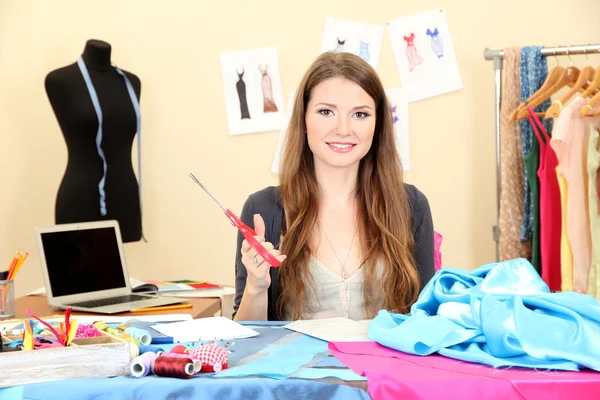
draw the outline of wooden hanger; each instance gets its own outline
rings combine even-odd
[[[533,94],[528,98],[526,102],[521,103],[510,115],[510,120],[513,121],[517,120],[518,114],[523,109],[527,110],[526,105],[527,103],[531,104],[533,102],[544,93],[548,91],[552,86],[558,82],[560,78],[563,74],[565,69],[559,66],[556,66],[551,70],[542,86]],[[540,104],[544,101],[542,100]]]
[[[542,93],[534,100],[528,103],[534,109],[540,105],[546,100],[551,98],[553,95],[566,86],[572,87],[577,80],[580,73],[579,69],[573,66],[569,66],[568,68],[564,69],[563,73],[557,82],[553,85],[546,91]],[[527,109],[525,108],[518,111],[517,119],[524,119],[528,117],[529,113]]]
[[[600,100],[600,92],[595,93],[600,87],[600,67],[597,68],[593,80],[587,89],[582,93],[582,97],[587,97],[593,94],[595,95],[590,99],[586,105],[582,107],[579,114],[581,118],[592,115],[592,111],[594,107]]]
[[[569,91],[563,95],[561,99],[556,99],[553,103],[548,109],[545,114],[545,118],[555,118],[559,116],[562,110],[564,105],[571,99],[574,94],[580,91],[584,91],[589,88],[589,84],[594,78],[596,71],[593,67],[587,66],[580,72],[577,80]]]

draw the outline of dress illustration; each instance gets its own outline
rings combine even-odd
[[[431,47],[434,53],[438,58],[442,58],[444,54],[444,48],[442,39],[439,36],[438,28],[436,27],[433,32],[429,29],[428,28],[426,34],[430,36],[431,38]]]
[[[360,49],[359,56],[365,60],[367,62],[369,62],[370,55],[369,54],[369,43],[367,43],[360,41]]]
[[[335,38],[337,39],[337,45],[335,49],[334,48],[334,52],[343,52],[343,50],[346,39],[342,40],[338,39],[340,38]]]
[[[238,94],[240,105],[241,115],[241,119],[249,119],[251,118],[249,113],[246,96],[246,86],[243,80],[244,71],[243,68],[241,74],[236,71],[238,75],[239,79],[236,84],[236,87]]]
[[[404,36],[404,39],[407,43],[407,47],[405,53],[409,62],[409,71],[412,71],[415,67],[419,65],[423,62],[423,58],[419,55],[415,46],[414,45],[414,40],[415,34],[411,32],[410,36]]]
[[[261,82],[262,92],[263,90],[264,105],[263,110],[265,113],[270,112],[277,112],[278,109],[273,99],[273,96],[271,79],[267,72],[269,66],[265,64],[258,67],[262,75]]]

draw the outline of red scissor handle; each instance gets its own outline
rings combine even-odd
[[[264,260],[268,262],[272,266],[276,268],[280,266],[281,262],[278,260],[258,242],[254,236],[256,235],[255,231],[249,227],[237,217],[234,213],[229,210],[225,210],[225,215],[231,220],[232,224],[238,228],[245,238]]]

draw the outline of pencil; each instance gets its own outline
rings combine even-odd
[[[186,303],[182,304],[172,305],[153,307],[134,309],[130,311],[133,312],[139,312],[156,311],[169,310],[174,309],[178,309],[191,308],[193,305],[190,303]]]

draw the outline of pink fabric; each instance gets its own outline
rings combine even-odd
[[[443,239],[443,236],[437,232],[434,232],[434,247],[435,271],[441,270],[442,266],[442,255],[440,250]]]
[[[516,368],[508,369],[495,369],[484,365],[464,362],[437,355],[425,356],[415,356],[384,347],[374,342],[329,342],[329,348],[333,355],[354,372],[367,378],[369,393],[374,400],[385,399],[425,399],[430,400],[455,398],[463,400],[476,399],[498,400],[513,399],[558,399],[596,400],[600,398],[600,373],[589,371],[572,372],[564,371],[540,371]]]

